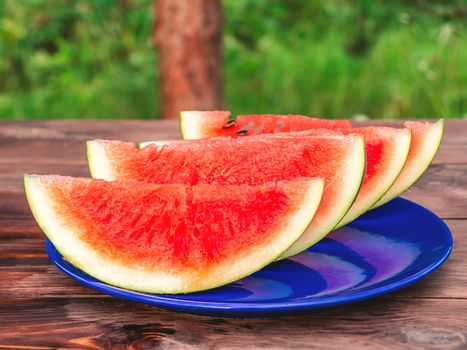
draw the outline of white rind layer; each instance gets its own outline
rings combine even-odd
[[[200,139],[205,137],[203,130],[204,124],[202,121],[206,119],[202,114],[202,112],[192,111],[182,111],[180,114],[180,129],[182,138],[186,140],[195,139]]]
[[[340,177],[342,182],[340,185],[342,189],[341,194],[341,201],[334,203],[333,209],[333,215],[327,221],[323,221],[318,225],[313,222],[298,240],[287,250],[280,256],[278,260],[286,258],[297,254],[307,249],[322,239],[333,229],[346,214],[353,203],[359,191],[365,171],[366,159],[365,144],[362,136],[354,136],[354,141],[350,147],[352,148],[348,153],[352,156],[347,157],[347,161],[338,169],[341,173]]]
[[[90,275],[109,284],[128,289],[154,293],[169,293],[173,294],[199,291],[217,287],[247,276],[273,261],[298,238],[308,226],[319,205],[323,191],[324,181],[316,178],[310,179],[302,189],[304,193],[302,205],[291,215],[278,221],[278,225],[282,230],[275,238],[262,246],[256,246],[249,252],[240,252],[236,255],[216,266],[208,273],[191,270],[177,271],[149,271],[137,266],[126,266],[98,253],[89,245],[80,239],[80,233],[74,231],[57,212],[54,204],[42,183],[44,177],[36,175],[25,175],[24,181],[26,195],[33,214],[40,227],[58,250],[68,261]]]
[[[444,120],[442,119],[432,125],[431,129],[426,134],[421,145],[418,148],[422,151],[404,165],[404,167],[399,176],[389,190],[377,203],[373,205],[372,209],[376,208],[386,203],[400,195],[403,192],[412,186],[423,174],[429,166],[434,158],[440,146],[444,129]]]
[[[105,140],[94,140],[86,142],[86,149],[87,155],[88,165],[90,172],[91,177],[98,179],[109,180],[107,181],[115,180],[113,168],[110,162],[109,162],[105,146],[106,142]]]
[[[407,159],[411,142],[411,134],[410,130],[405,129],[400,132],[404,132],[404,136],[398,137],[393,150],[394,150],[387,159],[387,163],[385,165],[389,171],[385,172],[385,177],[383,178],[379,177],[377,184],[372,184],[374,189],[379,191],[374,191],[373,195],[365,198],[357,197],[357,199],[350,209],[335,228],[339,228],[351,222],[363,214],[370,209],[371,209],[374,204],[383,197],[394,183],[400,174]]]

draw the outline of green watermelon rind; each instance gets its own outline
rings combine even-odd
[[[401,131],[405,132],[405,139],[399,139],[396,145],[398,148],[397,157],[392,158],[392,164],[388,167],[392,174],[386,174],[386,176],[383,180],[387,183],[381,183],[381,181],[376,184],[378,187],[378,191],[374,193],[371,197],[366,198],[366,201],[362,203],[357,200],[352,206],[340,222],[336,225],[335,229],[340,228],[353,221],[369,210],[386,194],[397,179],[400,174],[407,159],[410,148],[411,140],[411,131],[403,128]]]
[[[72,226],[66,223],[54,209],[54,204],[40,184],[40,175],[24,175],[24,182],[26,197],[32,212],[38,224],[60,253],[73,265],[92,276],[108,284],[131,290],[153,293],[168,293],[173,294],[188,293],[215,288],[235,281],[259,270],[268,264],[276,260],[278,256],[298,239],[310,223],[319,205],[323,191],[324,180],[316,178],[309,181],[300,207],[279,225],[282,229],[281,233],[264,247],[255,250],[246,257],[242,257],[238,254],[222,264],[223,269],[218,268],[214,274],[210,274],[201,279],[197,278],[198,284],[193,283],[194,279],[189,270],[183,275],[174,276],[167,273],[156,274],[152,272],[144,271],[140,268],[133,268],[110,261],[93,250],[91,246],[79,239],[79,233],[73,231]],[[262,257],[257,254],[267,254]]]
[[[315,233],[311,236],[307,238],[305,242],[300,241],[304,235],[277,259],[282,260],[300,253],[314,245],[328,235],[346,214],[355,201],[363,182],[363,179],[366,167],[366,155],[363,137],[359,136],[355,136],[356,142],[356,149],[360,151],[354,153],[359,155],[359,157],[350,160],[352,164],[347,164],[343,165],[343,168],[351,168],[350,172],[352,176],[348,176],[347,180],[349,184],[349,188],[354,188],[348,195],[349,200],[347,205],[343,206],[341,212],[335,214],[334,224],[329,224],[327,228],[321,232]]]
[[[411,172],[406,178],[402,185],[394,187],[399,182],[405,178],[397,178],[394,184],[382,198],[372,206],[372,210],[384,204],[397,197],[409,188],[418,181],[428,168],[432,162],[436,155],[438,151],[441,144],[444,131],[444,119],[440,119],[439,121],[434,124],[434,137],[430,140],[434,147],[427,149],[428,155],[424,157],[424,161],[422,165],[418,167],[416,171]],[[402,177],[404,169],[402,169],[400,176]]]

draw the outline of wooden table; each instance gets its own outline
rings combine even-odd
[[[159,310],[154,307],[109,297],[82,286],[60,273],[48,260],[44,245],[45,238],[30,214],[23,191],[22,173],[49,173],[76,176],[88,176],[85,154],[84,140],[102,138],[141,141],[153,139],[179,138],[178,125],[173,122],[121,121],[39,121],[18,122],[2,121],[0,125],[0,349],[53,349],[57,348],[90,349],[232,349],[260,348],[327,349],[467,349],[467,121],[448,121],[443,144],[436,159],[423,178],[404,196],[432,210],[445,220],[454,235],[455,247],[449,260],[436,272],[414,285],[392,294],[349,305],[311,311],[304,314],[273,319],[226,319],[194,316]]]

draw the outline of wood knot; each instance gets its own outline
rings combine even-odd
[[[110,325],[106,325],[104,332],[100,333],[92,337],[76,338],[69,341],[73,344],[79,344],[82,348],[103,349],[124,349],[135,349],[158,348],[162,346],[166,340],[164,340],[177,332],[172,326],[165,326],[158,323],[153,324],[133,325],[124,325],[120,327]]]
[[[401,332],[407,343],[428,346],[441,346],[444,348],[460,348],[461,345],[466,345],[466,340],[465,335],[454,328],[444,328],[425,326],[414,326],[410,327],[401,328]]]

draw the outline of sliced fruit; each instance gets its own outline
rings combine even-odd
[[[326,128],[334,129],[351,127],[350,121],[344,120],[329,120],[316,118],[312,118],[300,115],[275,115],[271,114],[243,115],[238,116],[234,121],[229,119],[230,111],[185,111],[181,113],[180,126],[183,139],[199,139],[208,137],[225,136],[235,137],[247,135],[264,134],[299,131],[316,128]]]
[[[444,121],[442,119],[435,123],[421,122],[413,122],[409,121],[404,123],[404,127],[411,130],[412,134],[412,140],[410,149],[407,160],[400,174],[397,179],[386,194],[372,207],[375,208],[384,204],[398,196],[416,182],[426,170],[431,163],[437,152],[441,143],[444,127]]]
[[[101,180],[55,176],[25,175],[25,190],[33,215],[47,236],[66,259],[87,273],[112,285],[139,291],[159,293],[185,293],[213,288],[247,276],[274,260],[299,238],[310,222],[318,207],[323,190],[323,179],[306,178],[262,184],[258,186],[210,185],[203,184],[192,186],[177,184],[162,185],[133,182],[107,182]]]
[[[245,184],[255,185],[270,181],[286,180],[304,176],[325,178],[325,190],[320,206],[310,226],[300,238],[282,257],[288,257],[304,250],[324,237],[344,216],[354,201],[362,181],[365,165],[365,154],[363,138],[355,135],[343,136],[301,137],[278,134],[255,136],[240,138],[211,138],[202,140],[166,142],[164,144],[150,145],[140,150],[132,143],[99,140],[89,141],[87,145],[89,166],[93,177],[109,180],[133,180],[152,183],[172,183]]]
[[[346,133],[355,133],[364,136],[367,160],[367,164],[363,183],[355,202],[336,228],[341,227],[357,218],[371,208],[380,199],[384,196],[399,176],[406,162],[411,144],[411,132],[407,129],[400,129],[385,127],[363,127],[343,131]]]
[[[181,112],[181,125],[182,133],[185,138],[194,138],[226,135],[236,137],[242,135],[288,131],[314,130],[308,134],[317,135],[329,135],[357,133],[366,137],[367,163],[368,170],[358,198],[352,207],[337,227],[343,226],[371,208],[375,208],[396,197],[412,185],[420,177],[430,164],[436,153],[442,138],[444,124],[443,120],[433,124],[420,122],[407,122],[403,125],[412,132],[412,141],[406,132],[394,129],[381,127],[358,128],[350,129],[350,121],[342,120],[338,121],[319,119],[311,119],[301,116],[292,116],[256,115],[237,118],[238,122],[232,125],[227,122],[230,112],[226,111],[215,111],[211,112]],[[409,151],[406,155],[408,142],[410,146]]]
[[[367,161],[364,179],[358,195],[354,203],[344,217],[335,228],[343,226],[357,218],[371,208],[389,189],[398,177],[406,161],[409,151],[411,143],[411,132],[407,129],[400,129],[385,127],[364,127],[360,128],[348,128],[336,130],[322,129],[312,129],[296,133],[300,135],[322,136],[327,135],[342,135],[357,134],[364,137]]]

